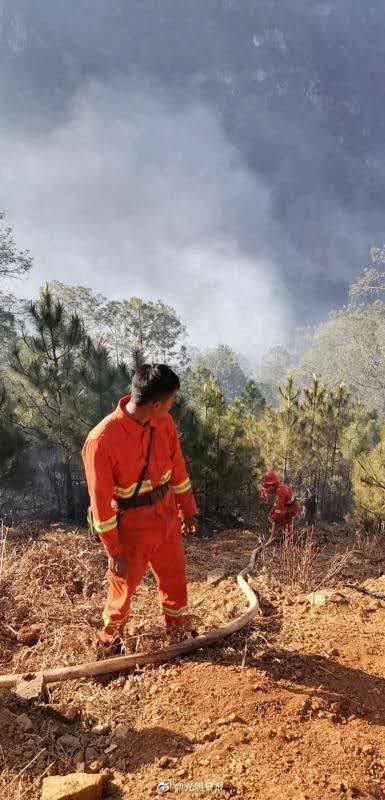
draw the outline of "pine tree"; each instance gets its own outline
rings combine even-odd
[[[213,377],[210,377],[209,381],[204,384],[201,400],[204,411],[204,418],[207,429],[211,436],[211,446],[208,452],[208,460],[206,473],[205,490],[206,498],[210,493],[210,500],[217,510],[220,503],[220,490],[223,464],[222,451],[222,426],[225,409],[225,400],[223,395]]]
[[[241,401],[228,405],[214,377],[210,376],[207,380],[199,384],[198,393],[192,406],[187,402],[187,415],[181,421],[181,430],[186,432],[186,449],[192,453],[192,470],[195,486],[206,510],[214,509],[216,511],[231,510],[233,506],[249,504],[256,501],[257,487],[257,473],[261,468],[261,460],[255,419],[245,408]],[[192,434],[195,447],[188,442]],[[200,377],[204,374],[199,370]]]
[[[1,384],[0,392],[0,487],[2,487],[12,481],[13,486],[19,486],[26,478],[26,470],[30,467],[26,461],[26,452],[27,443],[25,438],[14,422],[13,415],[13,411],[9,395],[6,391],[5,386]],[[2,493],[0,488],[0,498]]]
[[[29,307],[29,319],[33,330],[31,334],[24,333],[21,341],[16,344],[13,350],[11,365],[17,380],[18,410],[25,426],[36,433],[41,440],[58,452],[65,474],[67,510],[70,519],[75,516],[75,506],[72,476],[72,465],[79,460],[79,448],[85,432],[85,421],[78,418],[77,411],[84,389],[82,375],[86,350],[83,330],[79,318],[74,314],[67,320],[63,305],[53,299],[49,289],[45,286],[37,303],[31,303]]]
[[[283,468],[283,478],[286,482],[290,473],[291,458],[299,412],[299,403],[300,391],[295,388],[294,376],[290,375],[287,380],[286,387],[279,387],[279,393],[282,399],[282,407],[280,413],[284,431],[284,445]]]
[[[249,379],[239,399],[246,412],[250,413],[253,417],[258,418],[261,416],[266,406],[266,402],[255,381]]]
[[[326,399],[324,421],[325,451],[323,467],[323,475],[321,491],[321,509],[327,507],[328,513],[333,514],[336,498],[340,490],[341,482],[341,469],[343,462],[342,447],[343,435],[352,418],[353,410],[350,395],[343,383],[329,391]]]
[[[354,494],[356,513],[367,529],[383,531],[385,522],[385,428],[382,424],[380,432],[380,440],[367,452],[361,452],[356,455],[352,477],[352,482]]]
[[[304,400],[299,406],[298,433],[299,460],[301,465],[301,471],[300,482],[305,484],[312,492],[318,491],[320,478],[320,453],[323,446],[323,419],[325,411],[325,402],[326,390],[317,376],[313,374],[311,386],[304,388]]]
[[[303,389],[303,398],[291,382],[282,392],[283,408],[277,411],[269,407],[256,424],[263,457],[266,465],[282,474],[282,465],[289,464],[288,479],[294,486],[299,497],[305,489],[319,493],[321,509],[325,518],[340,519],[351,507],[353,497],[352,478],[355,460],[369,451],[378,441],[379,432],[376,412],[370,412],[360,403],[354,403],[345,386],[340,384],[327,390],[314,375],[311,384]]]
[[[312,380],[312,386],[304,388],[304,401],[302,407],[302,412],[307,418],[306,434],[307,446],[313,451],[317,445],[320,422],[324,408],[326,390],[324,386],[320,383],[320,379],[314,374]]]
[[[184,455],[200,511],[202,512],[206,510],[205,477],[205,470],[207,462],[207,456],[210,445],[211,447],[212,438],[197,411],[183,396],[179,396],[173,407],[172,413],[174,417],[179,432]]]
[[[80,398],[83,408],[81,414],[88,427],[92,427],[106,415],[111,412],[118,398],[118,386],[121,380],[123,370],[127,378],[127,384],[130,376],[124,364],[116,367],[112,364],[111,358],[107,350],[99,340],[95,344],[89,339],[85,341],[84,358],[84,365],[79,372],[84,388]],[[77,406],[80,413],[80,405],[78,401]]]

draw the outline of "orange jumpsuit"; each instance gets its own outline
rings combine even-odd
[[[276,489],[275,498],[270,515],[271,520],[275,523],[278,528],[283,529],[287,527],[297,515],[299,511],[299,507],[296,501],[294,493],[289,487],[284,484],[279,483]]]
[[[108,570],[108,593],[103,615],[104,629],[101,636],[106,640],[122,630],[129,614],[130,602],[135,589],[150,565],[158,585],[161,605],[167,630],[189,620],[184,550],[182,540],[180,511],[184,517],[196,515],[197,510],[174,422],[170,414],[142,425],[127,415],[125,407],[131,396],[125,396],[119,402],[116,410],[106,417],[89,433],[82,451],[94,524],[107,554],[113,556],[120,554],[125,557],[128,565],[128,575],[121,579]],[[151,425],[154,429],[149,464],[139,495],[145,493],[169,481],[170,489],[162,500],[153,505],[129,509],[117,516],[114,502],[121,498],[129,498],[134,494],[138,478],[145,463]]]

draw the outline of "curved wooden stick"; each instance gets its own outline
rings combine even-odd
[[[369,590],[364,587],[360,587],[354,584],[350,583],[344,583],[343,586],[350,589],[358,592],[365,595],[381,600],[385,600],[385,593],[381,592],[377,592]]]
[[[248,566],[237,575],[237,583],[249,602],[248,610],[234,620],[222,627],[208,632],[195,638],[183,641],[175,645],[147,653],[140,653],[128,656],[121,656],[87,664],[49,669],[42,673],[45,684],[60,682],[72,679],[102,675],[125,671],[131,668],[149,663],[160,662],[185,654],[194,652],[239,631],[249,623],[257,614],[261,614],[260,604],[256,595],[247,583],[247,575],[254,570],[256,555],[260,548],[255,548],[252,554]],[[0,689],[8,689],[16,686],[27,673],[22,674],[12,674],[0,676]],[[38,673],[28,673],[28,679],[32,680]]]

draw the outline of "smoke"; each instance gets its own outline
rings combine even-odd
[[[17,234],[18,245],[30,249],[36,261],[32,275],[21,284],[23,295],[34,294],[44,281],[53,279],[89,286],[113,298],[139,296],[148,299],[160,299],[174,306],[190,331],[191,343],[203,347],[224,341],[253,358],[281,340],[290,321],[289,305],[269,243],[273,226],[272,203],[268,188],[251,172],[239,150],[229,140],[219,118],[202,102],[187,102],[179,96],[143,82],[117,78],[109,82],[85,81],[60,119],[42,134],[14,128],[3,130],[0,139],[2,154],[0,208],[6,209]]]
[[[172,303],[189,327],[193,344],[226,341],[255,359],[264,348],[280,341],[294,324],[314,324],[346,301],[348,286],[368,263],[369,248],[383,245],[385,95],[384,70],[385,18],[380,0],[372,2],[370,13],[362,2],[321,3],[299,0],[257,4],[196,0],[188,5],[172,0],[79,0],[75,3],[53,3],[48,0],[14,0],[0,9],[0,93],[1,121],[0,210],[7,210],[21,246],[30,247],[36,259],[33,277],[21,286],[25,294],[35,292],[39,283],[50,277],[87,285],[116,297],[135,294]]]

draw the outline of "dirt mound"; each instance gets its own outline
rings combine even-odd
[[[332,581],[346,601],[314,607],[306,599],[303,585],[281,571],[284,560],[279,549],[269,551],[252,582],[263,604],[264,618],[221,645],[180,661],[157,666],[148,665],[125,676],[68,682],[51,687],[47,699],[26,706],[9,691],[0,695],[0,757],[3,767],[0,786],[4,800],[39,799],[42,775],[108,770],[107,797],[153,798],[164,792],[180,797],[240,797],[267,800],[331,800],[335,798],[385,798],[385,748],[382,737],[385,720],[385,660],[383,649],[385,603],[347,589],[343,584],[356,579],[369,589],[385,593],[385,577],[380,577],[382,553],[371,554],[371,560],[350,540],[346,530],[333,526],[323,529],[312,575],[326,574],[331,562],[351,549]],[[105,560],[98,545],[84,532],[56,528],[29,536],[16,530],[9,533],[3,567],[0,606],[1,672],[19,672],[96,659],[96,635],[104,594]],[[233,578],[247,562],[255,543],[255,534],[245,531],[226,531],[209,542],[189,540],[186,545],[189,568],[190,602],[200,630],[219,626],[244,610],[246,603]],[[148,574],[137,592],[127,633],[127,642],[132,652],[149,648],[162,637],[160,612],[153,578]],[[34,624],[40,629],[36,642],[28,644],[17,641],[13,632]],[[220,567],[226,575],[217,585],[206,582],[207,571]]]

